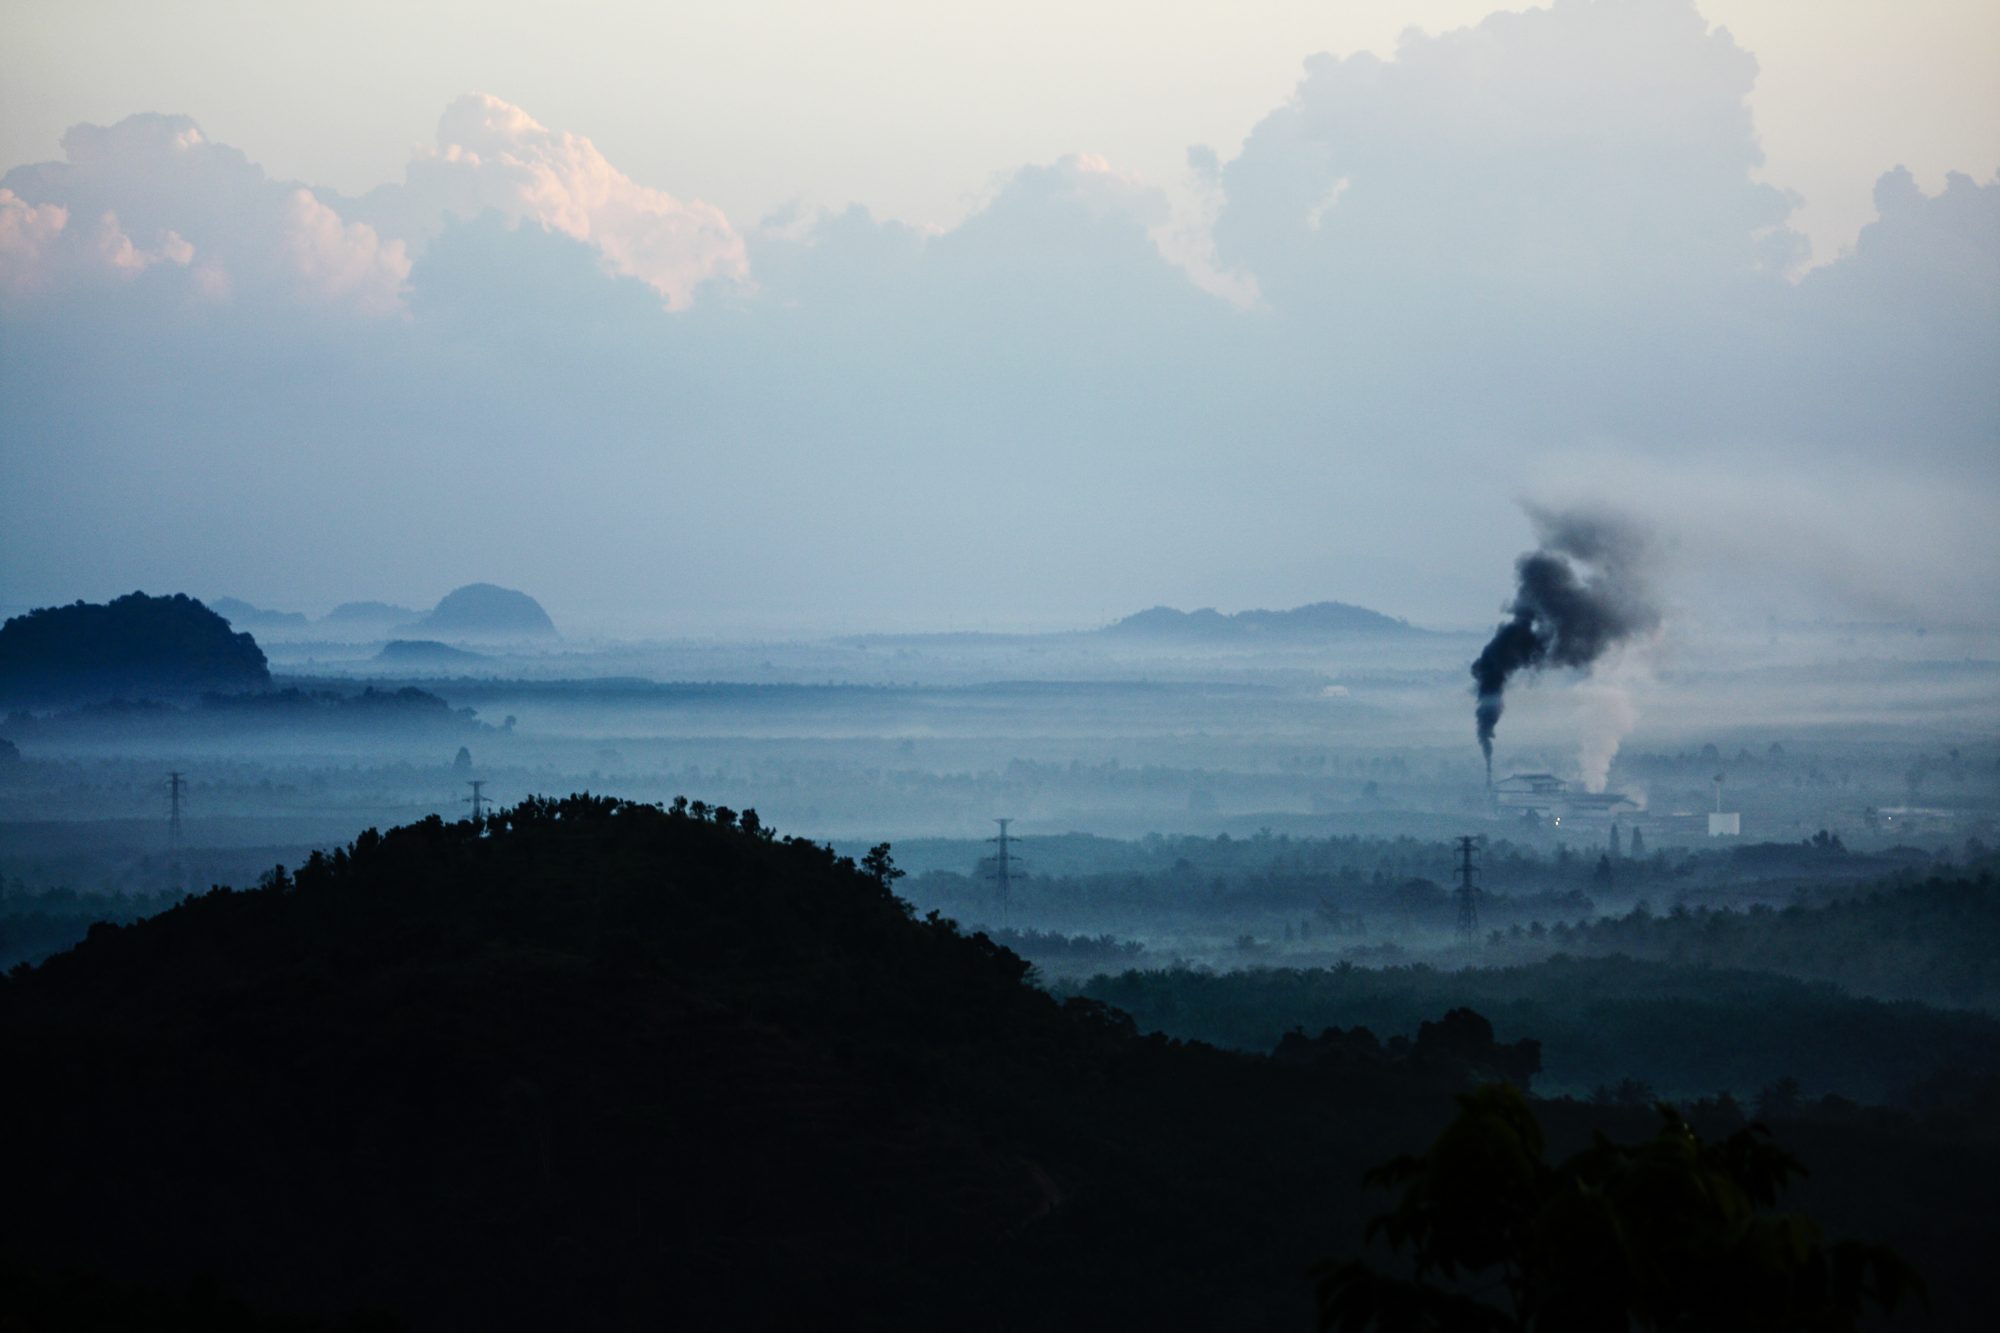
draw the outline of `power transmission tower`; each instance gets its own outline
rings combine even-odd
[[[182,804],[186,789],[185,775],[180,771],[169,771],[170,818],[169,823],[169,850],[177,860],[182,849],[183,837]]]
[[[986,840],[997,845],[997,853],[982,862],[995,881],[1001,924],[1006,924],[1011,887],[1012,872],[1020,859],[1011,855],[1009,827],[1011,818],[995,818],[999,831],[997,837]]]
[[[182,807],[186,789],[185,773],[176,770],[169,773],[170,814],[169,819],[169,889],[176,890],[180,889],[183,876],[181,865],[184,835]]]
[[[475,823],[480,821],[484,816],[485,807],[493,803],[490,798],[483,797],[483,788],[486,780],[470,780],[467,785],[471,788],[472,795],[467,798],[461,798],[461,803],[471,804],[472,810],[472,818]]]
[[[1459,883],[1455,895],[1457,906],[1457,927],[1460,937],[1468,942],[1476,937],[1478,926],[1477,900],[1478,896],[1477,878],[1479,871],[1477,855],[1482,839],[1472,834],[1456,838],[1459,855],[1458,868]]]

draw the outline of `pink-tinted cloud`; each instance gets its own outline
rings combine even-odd
[[[46,285],[51,275],[50,254],[68,223],[68,210],[60,204],[32,205],[8,189],[0,188],[0,295],[22,295]]]
[[[304,188],[293,191],[288,200],[283,246],[286,259],[303,297],[332,305],[346,305],[364,314],[387,315],[401,308],[401,290],[410,270],[410,261],[402,241],[382,241],[372,227],[362,223],[350,223]]]
[[[417,244],[432,238],[450,219],[469,220],[493,211],[515,224],[529,222],[593,245],[613,272],[645,281],[675,310],[691,305],[701,284],[718,279],[743,282],[749,276],[744,241],[720,209],[637,183],[611,164],[587,137],[546,128],[520,108],[485,93],[457,98],[440,118],[437,148],[423,151],[409,167],[405,183],[374,191],[365,203],[382,228]]]
[[[99,284],[129,279],[160,263],[186,267],[194,256],[193,246],[171,228],[162,233],[155,247],[142,247],[127,233],[114,210],[103,210],[94,221],[73,226],[71,210],[58,203],[31,204],[9,189],[0,188],[0,297],[19,300],[61,290],[72,284]]]
[[[161,265],[182,271],[182,289],[191,300],[209,302],[254,298],[380,317],[398,310],[411,263],[402,242],[384,239],[367,223],[348,220],[308,188],[274,181],[236,150],[213,143],[185,116],[138,115],[108,127],[77,126],[64,137],[66,160],[16,169],[0,192],[0,294],[17,301],[130,280]]]

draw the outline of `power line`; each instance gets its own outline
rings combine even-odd
[[[479,822],[484,816],[484,810],[487,805],[494,804],[492,800],[483,796],[484,780],[470,780],[467,784],[471,789],[472,794],[467,798],[461,798],[460,803],[471,804],[473,822]]]

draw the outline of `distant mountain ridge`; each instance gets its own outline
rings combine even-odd
[[[1422,632],[1404,620],[1355,605],[1326,600],[1287,610],[1251,609],[1227,615],[1209,607],[1187,612],[1161,605],[1127,616],[1099,632],[1129,637],[1190,638],[1207,640],[1265,638],[1300,639],[1363,633],[1413,634]]]
[[[511,642],[560,638],[551,618],[537,600],[524,592],[487,583],[473,583],[452,590],[427,612],[380,601],[345,601],[317,618],[299,612],[265,609],[233,596],[209,599],[206,605],[238,628],[254,628],[293,643],[317,633],[344,640],[381,636],[400,639],[463,640]]]
[[[230,622],[233,626],[251,629],[271,629],[275,628],[304,629],[310,622],[304,613],[261,608],[237,598],[224,596],[208,599],[207,607]]]

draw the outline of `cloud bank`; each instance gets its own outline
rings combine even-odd
[[[1411,33],[1393,58],[1314,56],[1295,91],[1232,151],[1191,152],[1211,213],[1193,234],[1159,188],[1085,152],[1010,172],[959,226],[928,232],[853,207],[744,221],[627,176],[590,144],[490,95],[456,100],[401,179],[356,199],[268,175],[183,117],[144,115],[66,135],[63,158],[0,176],[1,600],[29,601],[171,584],[289,602],[401,596],[476,576],[529,587],[576,619],[636,606],[654,627],[954,625],[1107,619],[1141,605],[1362,601],[1430,621],[1487,622],[1490,579],[1523,538],[1515,496],[1585,490],[1670,532],[1729,529],[1731,564],[1768,571],[1759,532],[1830,554],[1791,565],[1874,570],[1870,611],[1976,619],[2000,601],[2000,576],[1980,519],[2000,493],[2000,178],[1957,176],[1933,196],[1886,163],[1872,222],[1849,255],[1800,275],[1791,196],[1753,179],[1761,155],[1746,104],[1756,61],[1682,0],[1562,0],[1447,34]],[[1821,579],[1807,600],[1831,608],[1844,594]]]
[[[589,244],[600,252],[609,271],[643,281],[675,309],[688,307],[703,282],[744,279],[747,270],[743,240],[719,210],[698,201],[684,203],[664,191],[640,185],[612,166],[586,137],[546,129],[521,109],[490,95],[476,94],[455,100],[439,120],[436,148],[422,153],[409,166],[404,184],[380,187],[361,202],[361,210],[391,234],[426,243],[454,221],[471,221],[491,211],[513,224],[530,222]]]

